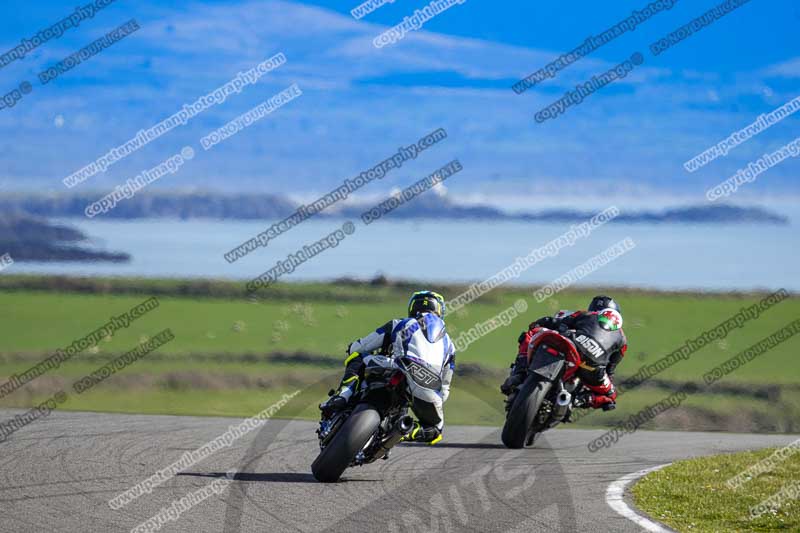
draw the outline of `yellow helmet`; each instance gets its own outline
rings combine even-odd
[[[443,317],[445,312],[445,300],[441,294],[431,291],[419,291],[412,294],[409,300],[408,307],[408,316],[412,318],[423,312],[430,312],[435,314],[440,317]]]

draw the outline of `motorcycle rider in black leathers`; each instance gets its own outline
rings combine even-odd
[[[577,373],[585,390],[576,396],[576,406],[582,407],[601,408],[608,410],[614,409],[617,394],[613,380],[615,369],[622,359],[627,349],[627,340],[622,327],[622,317],[619,306],[611,297],[599,295],[592,299],[587,311],[579,311],[569,314],[561,312],[559,317],[543,317],[530,324],[528,330],[520,335],[518,354],[512,368],[511,374],[501,386],[501,392],[509,396],[527,377],[528,347],[535,330],[542,327],[557,331],[571,340],[580,353],[583,361]]]
[[[434,394],[430,402],[414,396],[411,407],[418,420],[405,440],[435,444],[441,440],[444,423],[443,403],[448,399],[455,363],[455,346],[446,332],[443,320],[445,301],[440,294],[430,291],[418,291],[411,296],[408,307],[408,318],[391,320],[370,334],[351,343],[348,347],[344,373],[338,391],[319,407],[325,417],[347,406],[363,377],[364,363],[362,354],[375,353],[383,355],[404,356],[410,347],[419,350],[432,350],[437,357],[444,357],[440,393]]]

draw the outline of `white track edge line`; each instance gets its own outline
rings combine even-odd
[[[624,492],[627,485],[636,480],[650,473],[661,469],[670,465],[672,463],[667,463],[626,475],[609,484],[606,493],[606,503],[616,512],[625,518],[632,521],[645,530],[655,533],[668,533],[671,531],[660,524],[649,519],[639,514],[626,504],[624,500]]]

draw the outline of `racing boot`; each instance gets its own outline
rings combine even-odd
[[[352,376],[343,380],[338,391],[338,392],[331,391],[329,399],[325,402],[319,405],[319,409],[322,411],[323,415],[327,417],[345,408],[348,404],[358,384],[358,376]]]
[[[509,395],[524,381],[527,376],[528,361],[526,356],[518,356],[511,368],[511,372],[509,376],[500,387],[500,391],[505,395]]]
[[[605,411],[609,411],[616,408],[616,403],[617,391],[611,378],[606,373],[599,385],[594,385],[583,383],[584,390],[579,393],[574,404],[578,407],[597,409],[601,408]]]
[[[413,442],[428,443],[429,445],[433,445],[441,441],[443,437],[441,431],[435,426],[423,426],[417,421],[415,421],[413,427],[410,432],[401,439],[401,442]]]

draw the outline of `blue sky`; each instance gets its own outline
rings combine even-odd
[[[0,190],[66,191],[60,180],[108,150],[275,53],[283,52],[289,62],[238,95],[211,109],[79,187],[100,194],[191,144],[199,153],[177,174],[158,182],[159,188],[290,193],[301,198],[324,192],[437,127],[445,127],[449,138],[389,178],[363,190],[369,196],[404,186],[457,157],[465,170],[447,184],[449,196],[461,201],[486,201],[515,208],[560,204],[581,206],[615,197],[640,205],[703,203],[705,190],[725,179],[752,160],[793,140],[800,132],[799,112],[695,173],[686,173],[681,164],[759,116],[800,95],[800,3],[790,0],[754,0],[655,58],[647,45],[719,3],[705,0],[684,0],[559,73],[556,77],[518,96],[510,85],[645,5],[647,1],[545,3],[468,0],[443,13],[393,45],[376,50],[371,39],[428,2],[398,0],[357,21],[349,13],[359,0],[330,2],[187,2],[118,0],[93,18],[0,70],[0,95],[29,80],[35,89],[12,108],[0,110]],[[74,5],[51,1],[5,1],[0,22],[0,53],[72,12]],[[604,71],[638,51],[645,55],[645,64],[555,120],[537,125],[532,116],[578,83]],[[206,153],[199,149],[199,138],[293,83],[300,85],[303,96]],[[739,202],[771,203],[796,201],[800,163],[796,157],[766,172],[734,197]],[[136,18],[142,29],[43,87],[36,82],[36,74],[131,18]]]

